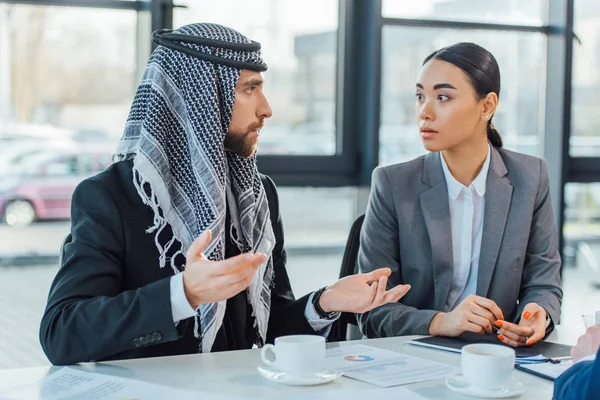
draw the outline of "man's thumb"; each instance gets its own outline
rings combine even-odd
[[[186,254],[186,258],[187,262],[193,261],[199,258],[206,247],[210,242],[212,238],[212,232],[208,229],[203,232],[200,236],[196,238],[188,250]]]

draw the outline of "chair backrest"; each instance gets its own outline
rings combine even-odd
[[[354,222],[350,230],[345,249],[342,262],[339,278],[341,278],[357,273],[357,260],[360,243],[360,234],[365,215],[360,215]]]
[[[357,273],[357,260],[360,243],[360,234],[365,215],[362,215],[356,219],[351,228],[348,237],[344,253],[339,276],[340,279],[353,274]],[[359,329],[355,314],[351,313],[343,313],[335,325],[330,334],[329,339],[332,341],[355,340],[361,339],[363,336]]]

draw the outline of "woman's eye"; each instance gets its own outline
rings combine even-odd
[[[448,100],[451,99],[447,96],[443,95],[439,95],[438,98],[439,100],[443,102]]]

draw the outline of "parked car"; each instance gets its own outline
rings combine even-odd
[[[14,140],[12,141],[4,141],[0,142],[0,177],[13,174],[19,169],[21,163],[36,154],[43,153],[47,153],[53,151],[67,151],[74,148],[75,143],[70,140]]]
[[[70,215],[71,197],[76,187],[82,180],[103,170],[111,163],[112,150],[103,145],[90,145],[83,147],[79,146],[72,150],[54,150],[35,154],[26,159],[9,175],[0,178],[0,216],[5,223],[12,226],[26,226],[38,220],[59,219],[68,219]]]

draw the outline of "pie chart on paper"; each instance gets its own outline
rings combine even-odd
[[[347,361],[358,362],[363,362],[374,361],[374,358],[366,355],[349,355],[344,357],[344,359]]]

